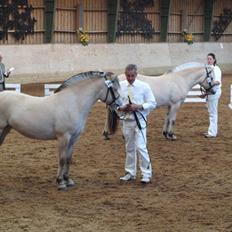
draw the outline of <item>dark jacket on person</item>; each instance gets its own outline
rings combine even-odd
[[[5,65],[2,63],[0,63],[0,91],[6,90],[5,89],[5,78],[9,77],[8,76],[6,73],[5,69]]]

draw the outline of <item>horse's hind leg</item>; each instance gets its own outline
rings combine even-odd
[[[5,138],[10,131],[11,130],[11,126],[7,125],[3,130],[0,130],[0,145],[2,145],[3,141],[4,143]]]
[[[167,115],[167,120],[166,129],[165,133],[166,131],[165,137],[168,139],[172,140],[176,140],[178,138],[174,135],[173,128],[175,124],[177,111],[179,110],[181,103],[176,103],[178,104],[175,104],[171,106]]]
[[[169,121],[168,123],[170,111],[171,107],[169,105],[168,107],[168,111],[165,117],[165,119],[163,129],[163,136],[166,137],[167,137],[167,131],[168,125]]]
[[[110,114],[109,109],[107,106],[106,111],[106,117],[104,127],[103,135],[105,140],[109,140],[110,139],[109,134],[109,112]]]
[[[176,116],[179,109],[181,105],[181,101],[180,103],[178,103],[174,105],[171,106],[169,117],[169,127],[167,129],[168,135],[167,133],[168,139],[174,140],[178,139],[177,138],[174,133],[173,130],[174,132],[174,127],[176,119]]]

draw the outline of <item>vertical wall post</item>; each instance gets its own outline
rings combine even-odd
[[[161,2],[160,0],[161,7],[160,12],[161,20],[161,24],[160,41],[162,42],[166,42],[167,38],[168,30],[168,26],[170,10],[171,0],[162,0]]]
[[[51,43],[52,41],[54,26],[54,20],[55,4],[55,0],[44,0],[45,10],[44,14],[45,30],[44,39],[45,43]]]
[[[79,42],[79,30],[80,28],[84,29],[84,17],[83,2],[84,1],[80,0],[77,5],[76,8],[76,26],[77,38],[77,42]]]
[[[110,42],[115,42],[116,38],[117,25],[119,9],[120,5],[120,0],[108,0],[108,12],[107,23],[108,21],[107,28],[108,33],[107,36],[107,41]]]
[[[213,9],[214,1],[212,0],[204,0],[204,16],[205,14],[204,21],[204,41],[208,41],[210,40],[211,30],[212,17],[213,13]]]

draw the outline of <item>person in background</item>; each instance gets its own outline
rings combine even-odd
[[[5,66],[2,62],[3,57],[2,56],[0,53],[0,91],[6,90],[5,89],[5,78],[8,78],[10,74],[10,71],[6,71]]]
[[[217,84],[213,87],[213,89],[215,92],[215,94],[211,95],[207,95],[207,104],[209,116],[209,123],[208,132],[203,135],[207,138],[214,138],[217,136],[218,130],[218,104],[221,94],[221,86],[222,86],[221,82],[221,78],[222,74],[220,68],[216,65],[217,63],[215,54],[211,53],[210,52],[207,56],[207,61],[208,65],[210,65],[214,66],[214,70],[215,78],[214,82]]]
[[[128,181],[136,179],[137,167],[137,153],[142,177],[141,180],[142,183],[150,183],[152,176],[152,168],[149,153],[148,155],[147,144],[146,131],[147,121],[147,117],[150,111],[156,107],[156,101],[154,96],[149,85],[142,81],[136,79],[137,73],[137,66],[133,64],[129,64],[125,69],[126,80],[120,82],[121,89],[120,93],[123,104],[118,110],[124,112],[125,116],[122,124],[122,128],[123,134],[125,141],[126,159],[125,164],[125,175],[119,179],[122,181]]]

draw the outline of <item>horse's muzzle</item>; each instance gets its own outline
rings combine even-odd
[[[123,118],[124,116],[124,112],[119,111],[118,108],[119,107],[123,105],[121,99],[120,98],[116,99],[111,105],[109,105],[110,110],[115,111],[119,118]]]

